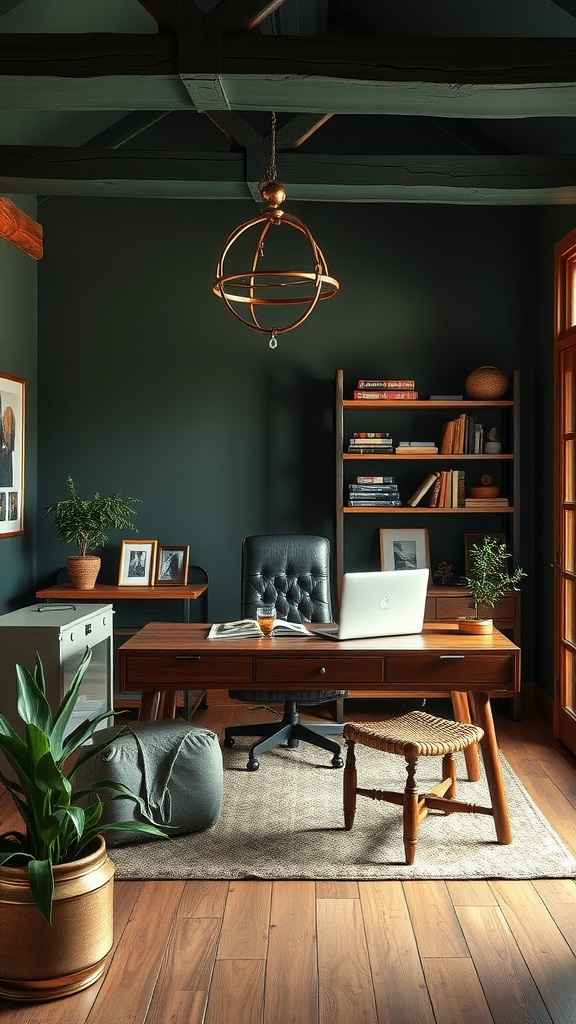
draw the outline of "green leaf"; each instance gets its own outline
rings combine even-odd
[[[34,724],[45,733],[49,733],[52,722],[52,713],[43,691],[39,687],[35,679],[24,666],[17,664],[15,668],[17,681],[17,707],[20,718],[26,723]]]
[[[36,905],[48,923],[51,924],[52,920],[52,904],[54,889],[54,883],[52,867],[52,863],[49,859],[39,860],[29,860],[28,869],[31,892]]]
[[[59,761],[63,756],[63,737],[76,704],[80,687],[91,660],[92,653],[88,646],[59,707],[54,716],[52,727],[51,741],[55,760]]]

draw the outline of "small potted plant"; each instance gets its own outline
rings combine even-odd
[[[67,558],[67,568],[72,585],[79,589],[93,589],[101,564],[100,557],[87,553],[107,543],[107,531],[113,529],[131,529],[137,531],[130,518],[136,514],[133,505],[141,500],[131,497],[123,498],[117,490],[109,496],[105,497],[96,492],[92,498],[86,499],[79,498],[73,480],[70,475],[66,482],[69,497],[44,508],[45,513],[53,515],[55,524],[61,543],[65,544],[76,543],[81,554]]]
[[[133,820],[109,825],[100,823],[104,803],[95,790],[105,788],[117,794],[109,799],[132,799],[145,815],[143,801],[122,784],[107,779],[88,789],[73,792],[73,777],[80,766],[110,745],[114,737],[98,744],[95,738],[78,753],[110,711],[67,730],[92,653],[88,648],[61,703],[53,714],[47,700],[43,667],[39,657],[33,674],[21,665],[16,666],[19,716],[24,724],[24,739],[0,714],[0,752],[17,778],[9,779],[1,768],[0,778],[21,817],[25,831],[20,831],[18,826],[0,835],[0,996],[20,1000],[50,1000],[87,987],[103,973],[112,943],[112,891],[114,867],[107,854],[103,833],[111,828],[165,837],[165,833],[151,823]]]
[[[473,618],[459,618],[458,623],[459,631],[470,633],[490,633],[493,628],[493,619],[481,616],[480,607],[493,608],[498,600],[510,590],[518,589],[516,585],[527,574],[518,566],[510,572],[509,563],[511,556],[504,544],[495,537],[485,536],[481,543],[472,545],[469,554],[470,559],[469,574],[465,579],[474,601],[475,614]]]

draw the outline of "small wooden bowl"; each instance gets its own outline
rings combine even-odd
[[[500,492],[500,488],[496,486],[484,485],[473,487],[470,488],[470,496],[473,498],[478,498],[482,499],[495,498],[499,496]]]

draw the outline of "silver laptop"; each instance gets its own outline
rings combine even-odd
[[[344,574],[340,613],[340,622],[336,628],[314,630],[315,635],[340,640],[418,633],[422,631],[429,574],[428,568],[422,569],[348,573]]]

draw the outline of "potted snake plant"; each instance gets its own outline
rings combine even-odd
[[[512,557],[505,544],[494,537],[485,536],[479,544],[472,544],[469,553],[469,574],[465,579],[473,599],[475,612],[474,617],[463,617],[458,620],[459,631],[467,633],[490,633],[493,629],[493,618],[487,618],[480,612],[480,608],[494,608],[497,601],[509,591],[518,589],[516,585],[527,574],[518,566],[510,570],[509,564]]]
[[[131,529],[137,531],[130,519],[136,512],[133,505],[141,500],[131,497],[123,498],[117,490],[107,497],[96,492],[92,498],[83,499],[78,495],[73,479],[69,476],[66,482],[68,497],[46,507],[43,512],[53,515],[55,526],[62,544],[76,543],[80,554],[67,557],[67,568],[72,585],[79,589],[93,589],[101,564],[100,557],[89,553],[104,545],[108,541],[107,531],[114,529]]]
[[[38,656],[33,674],[20,664],[15,666],[21,734],[0,714],[0,780],[12,799],[21,821],[0,836],[0,995],[15,1000],[43,1000],[57,998],[85,988],[103,973],[112,944],[112,891],[114,867],[107,854],[103,835],[108,828],[142,832],[165,839],[165,833],[147,821],[129,821],[107,825],[100,824],[103,804],[94,787],[74,792],[73,777],[80,766],[106,748],[113,740],[98,744],[95,732],[99,723],[110,716],[109,710],[72,728],[71,719],[92,654],[88,648],[58,709],[54,713],[47,701],[43,666]],[[107,779],[97,785],[115,793],[110,799],[131,798],[145,815],[143,801],[122,784]],[[92,741],[78,753],[80,746]]]

